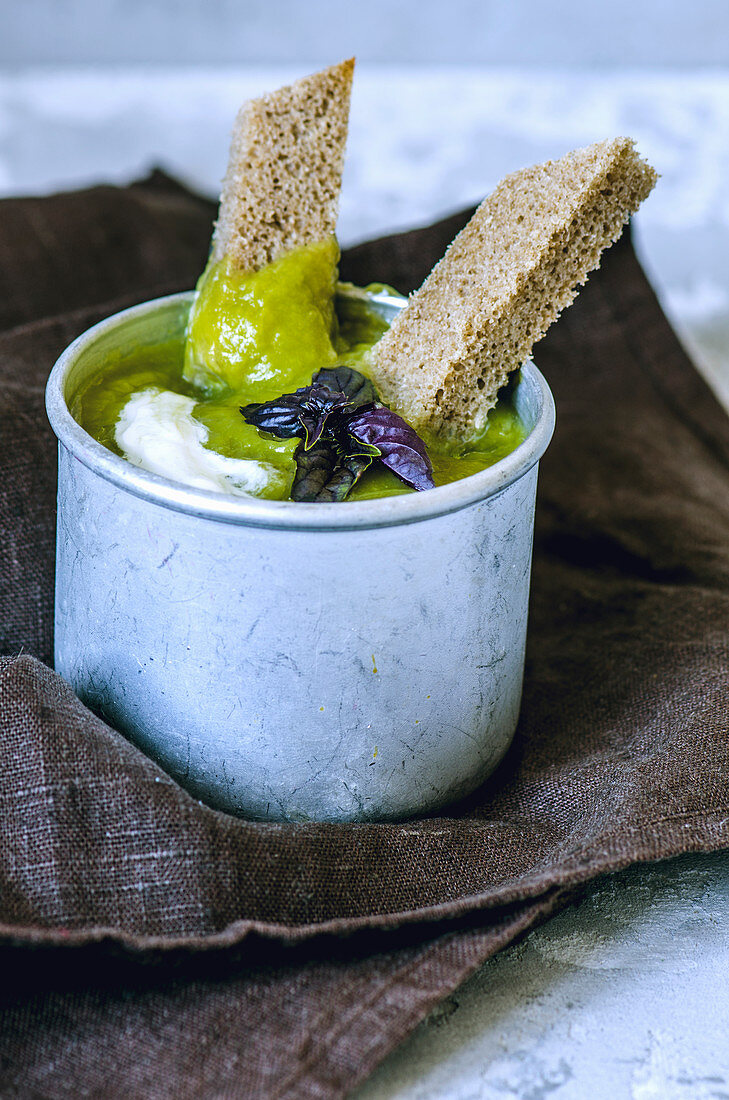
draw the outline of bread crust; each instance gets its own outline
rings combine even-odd
[[[617,137],[573,152],[562,158],[509,174],[487,198],[374,349],[373,378],[387,402],[420,431],[464,439],[480,432],[507,376],[530,356],[533,346],[575,296],[591,270],[597,268],[602,251],[619,236],[625,223],[652,189],[657,173],[638,155],[631,140]]]
[[[256,271],[296,247],[322,240],[335,232],[346,141],[354,59],[350,59],[244,104],[236,119],[211,252],[213,262],[226,257],[241,271]]]

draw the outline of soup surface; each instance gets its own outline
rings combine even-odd
[[[224,263],[210,266],[201,278],[186,335],[162,344],[141,346],[120,352],[101,374],[86,381],[75,396],[70,410],[81,426],[106,447],[135,464],[191,486],[235,495],[248,493],[272,499],[288,499],[294,474],[297,439],[278,439],[243,421],[240,405],[269,400],[309,384],[315,371],[338,363],[349,365],[367,376],[370,351],[388,325],[369,302],[367,292],[345,286],[334,301],[332,281],[336,244],[324,242],[286,257],[251,277],[229,272]],[[456,447],[426,438],[436,485],[446,484],[485,469],[512,451],[527,435],[511,401],[511,387],[504,388],[482,434]],[[348,501],[412,492],[392,473],[375,461],[350,491]],[[268,319],[284,311],[287,325],[268,326]]]

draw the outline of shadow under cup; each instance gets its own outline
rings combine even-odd
[[[511,454],[482,472],[428,492],[333,505],[233,497],[189,488],[135,467],[93,440],[73,419],[68,408],[80,384],[122,351],[155,344],[183,334],[192,296],[188,293],[148,302],[110,317],[79,337],[60,357],[47,384],[47,413],[59,441],[59,469],[55,649],[56,666],[83,701],[149,755],[196,798],[233,814],[262,820],[347,822],[397,819],[436,809],[473,791],[497,765],[513,738],[521,697],[538,462],[554,431],[554,404],[546,382],[530,361],[523,366],[513,392],[516,409],[530,434]],[[377,307],[390,317],[398,305],[384,298]]]

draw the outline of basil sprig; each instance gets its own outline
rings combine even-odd
[[[240,409],[246,422],[280,438],[301,438],[295,453],[296,468],[291,497],[298,502],[336,502],[344,500],[358,479],[374,460],[380,461],[408,486],[419,491],[434,487],[432,468],[424,442],[404,420],[381,403],[373,383],[352,367],[340,366],[316,372],[310,385],[269,402],[248,404]]]

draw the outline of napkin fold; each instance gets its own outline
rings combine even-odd
[[[203,806],[81,703],[51,669],[56,444],[43,412],[43,386],[55,357],[81,330],[124,305],[192,286],[205,261],[214,208],[160,173],[126,189],[104,187],[41,199],[0,202],[0,652],[0,880],[0,962],[8,978],[0,987],[0,1093],[20,1096],[343,1097],[482,961],[572,899],[582,883],[632,863],[729,845],[727,705],[729,694],[729,422],[673,335],[625,235],[534,355],[555,392],[559,425],[540,472],[524,703],[514,746],[494,776],[472,797],[435,817],[384,825],[274,825],[241,821]],[[405,292],[417,286],[471,212],[465,211],[434,226],[360,245],[342,255],[341,277],[358,282],[387,281]]]

